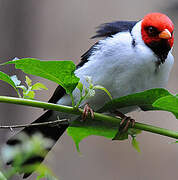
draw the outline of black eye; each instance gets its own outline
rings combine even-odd
[[[155,36],[159,34],[159,32],[155,27],[151,26],[150,26],[146,28],[147,31],[150,36]]]

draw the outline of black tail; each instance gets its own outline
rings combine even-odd
[[[64,133],[68,126],[68,124],[64,124],[62,125],[58,125],[54,126],[51,125],[27,127],[25,128],[16,135],[7,141],[7,145],[14,146],[20,144],[21,142],[18,138],[19,134],[21,133],[25,133],[29,136],[31,136],[35,134],[36,133],[41,133],[45,138],[49,138],[53,140],[53,142],[51,146],[46,149],[46,153],[47,152],[45,156],[47,155],[47,154],[55,144],[61,135]],[[53,111],[51,110],[49,110],[40,117],[35,121],[32,123],[40,123],[49,121],[53,113]],[[29,159],[23,164],[26,165],[37,163],[41,163],[44,159],[46,157],[43,157],[36,155]],[[23,177],[23,178],[27,178],[31,173],[25,173]],[[7,164],[11,164],[14,162],[12,161]]]

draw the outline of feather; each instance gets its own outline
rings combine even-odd
[[[106,37],[111,37],[111,36],[120,32],[128,31],[132,32],[131,31],[133,27],[138,21],[114,21],[116,22],[106,23],[99,26],[97,32],[96,30],[96,35],[91,38]]]

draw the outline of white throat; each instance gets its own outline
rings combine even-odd
[[[141,31],[141,26],[142,20],[137,23],[136,24],[133,28],[131,32],[132,35],[136,43],[137,44],[144,45],[142,44],[146,45],[145,44],[142,38]]]

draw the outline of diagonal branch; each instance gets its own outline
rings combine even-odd
[[[15,104],[28,106],[40,108],[45,109],[53,110],[67,113],[71,114],[82,115],[83,111],[82,109],[77,109],[72,107],[54,104],[40,101],[26,99],[3,96],[0,96],[0,102],[5,103]],[[154,133],[173,138],[178,139],[178,132],[158,127],[145,124],[136,122],[134,127],[137,129],[138,129]],[[121,119],[114,117],[109,116],[99,113],[94,113],[94,115],[95,119],[101,121],[116,124],[114,125],[119,126]]]

